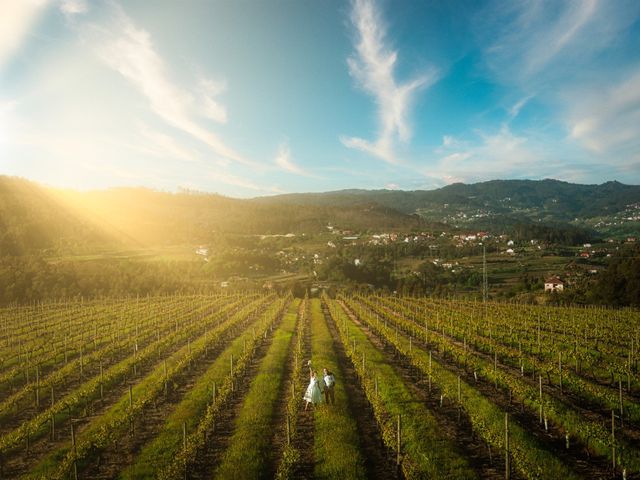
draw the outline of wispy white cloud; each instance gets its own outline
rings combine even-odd
[[[277,165],[282,169],[288,172],[304,176],[312,176],[311,174],[298,165],[292,160],[291,153],[289,145],[285,141],[279,145],[275,160],[276,165]]]
[[[28,37],[30,29],[44,11],[49,2],[48,0],[6,0],[0,2],[0,72],[5,65],[19,49]]]
[[[442,138],[442,143],[433,152],[440,155],[452,149],[457,147],[461,144],[460,140],[452,135],[444,135]]]
[[[526,96],[522,98],[509,108],[509,119],[510,121],[514,119],[519,115],[521,111],[526,105],[534,96],[533,94]]]
[[[227,86],[226,81],[218,81],[210,79],[201,78],[199,83],[201,94],[201,99],[202,103],[201,107],[201,113],[206,117],[219,123],[224,124],[228,121],[227,109],[214,98],[218,96],[226,90]]]
[[[252,166],[257,166],[225,143],[220,137],[199,123],[195,117],[198,108],[192,95],[171,80],[164,60],[156,51],[149,33],[135,25],[119,6],[114,6],[112,19],[106,24],[86,24],[81,29],[83,36],[104,64],[117,72],[125,78],[148,100],[151,110],[169,125],[186,133],[205,144],[216,154],[229,160]],[[207,92],[204,104],[204,114],[219,121],[226,121],[226,111],[213,100],[211,92]]]
[[[4,100],[0,99],[0,166],[2,166],[2,158],[8,158],[8,154],[7,150],[11,139],[13,137],[13,133],[10,129],[11,127],[15,128],[15,123],[12,113],[19,103],[15,100]]]
[[[484,9],[474,23],[485,46],[484,57],[495,78],[503,83],[538,87],[557,81],[589,73],[591,59],[617,41],[620,34],[633,24],[640,10],[638,2],[623,0],[612,2],[600,0],[585,0],[577,2],[563,2],[549,1],[527,2],[494,1]]]
[[[140,124],[139,129],[141,137],[144,141],[137,147],[139,151],[161,158],[169,158],[176,159],[188,162],[195,162],[199,160],[198,155],[189,149],[183,146],[171,136],[152,129],[144,124]]]
[[[454,146],[457,142],[457,141],[454,136],[449,135],[445,135],[443,136],[442,145],[444,147],[449,147]]]
[[[640,147],[640,67],[627,78],[608,88],[593,88],[571,97],[569,103],[571,111],[568,117],[568,123],[570,130],[570,136],[593,151],[600,153],[630,146]]]
[[[521,135],[514,134],[506,123],[496,132],[477,131],[477,140],[471,141],[457,141],[446,147],[439,147],[436,152],[444,155],[432,165],[422,170],[423,174],[431,180],[445,184],[457,182],[470,182],[481,181],[499,178],[544,178],[559,173],[558,164],[552,160],[539,143]]]
[[[472,152],[468,151],[464,151],[462,152],[455,152],[447,155],[440,160],[441,164],[446,165],[455,165],[466,160],[472,156]]]
[[[351,16],[351,20],[356,32],[357,41],[354,55],[347,59],[350,74],[364,91],[373,96],[377,105],[379,129],[378,138],[373,142],[357,137],[340,137],[345,146],[363,151],[390,163],[398,163],[394,149],[396,142],[407,142],[412,136],[408,118],[415,95],[420,89],[425,89],[437,80],[437,72],[433,70],[421,73],[414,78],[404,83],[399,83],[394,76],[398,53],[387,45],[386,28],[373,0],[354,0]]]
[[[580,33],[594,19],[598,12],[598,0],[586,0],[579,2],[567,3],[566,8],[555,22],[549,24],[547,28],[538,31],[540,36],[541,43],[529,43],[527,50],[525,72],[530,75],[535,73],[546,66],[550,61],[566,48],[568,48],[574,40],[580,38]],[[526,11],[523,19],[526,23],[533,20],[529,14],[533,11],[537,11],[539,7],[537,5],[532,9]]]
[[[60,9],[65,15],[70,16],[82,14],[89,12],[89,6],[86,0],[60,0]]]
[[[479,37],[484,44],[484,57],[491,81],[525,92],[524,96],[507,110],[506,124],[517,117],[532,98],[531,92],[535,92],[536,103],[546,109],[547,121],[566,128],[566,143],[560,134],[554,141],[558,149],[582,146],[585,164],[589,164],[591,154],[600,155],[600,161],[620,166],[626,157],[621,152],[629,153],[640,144],[640,68],[630,71],[628,62],[621,64],[610,59],[625,53],[632,38],[629,30],[640,18],[640,2],[633,0],[621,0],[614,2],[603,0],[588,0],[572,2],[558,2],[550,0],[515,2],[497,0],[490,3],[475,20]]]

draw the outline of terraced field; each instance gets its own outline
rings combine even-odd
[[[335,298],[298,299],[258,294],[205,296],[179,296],[48,304],[0,309],[0,477],[42,479],[377,478],[640,478],[640,394],[638,368],[640,315],[637,311],[557,308],[501,304],[481,304],[435,299],[340,294]],[[336,405],[321,404],[306,410],[302,397],[309,380],[309,365],[320,374],[325,367],[336,376]]]

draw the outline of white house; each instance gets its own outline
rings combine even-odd
[[[549,278],[545,280],[544,289],[545,292],[552,292],[556,291],[558,292],[562,292],[564,287],[564,282],[563,282],[556,276]]]

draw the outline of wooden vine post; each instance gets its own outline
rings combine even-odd
[[[187,448],[187,439],[186,422],[183,422],[182,425],[183,446],[184,458],[183,470],[184,476],[184,480],[187,480],[187,458],[186,454]]]
[[[457,420],[459,424],[460,423],[461,417],[461,411],[462,407],[461,398],[461,379],[459,375],[458,374],[457,381],[457,390],[458,410]]]
[[[39,365],[36,365],[36,385],[35,396],[36,408],[40,408],[40,370]]]
[[[74,459],[73,464],[74,476],[74,480],[78,480],[77,461],[76,459],[77,455],[76,441],[74,424],[72,419],[71,424],[71,439]]]
[[[397,447],[396,464],[398,468],[401,464],[401,445],[402,435],[401,420],[401,416],[399,413],[397,416],[397,440]]]
[[[623,417],[624,411],[623,398],[622,381],[621,377],[619,377],[619,405],[621,422]]]
[[[233,354],[231,354],[230,359],[230,380],[231,392],[235,391],[234,390],[233,370]],[[265,329],[265,333],[266,335],[266,331]]]
[[[133,405],[133,401],[132,384],[129,384],[129,406],[130,428],[130,432],[132,437],[135,435],[134,428],[133,413],[132,415]]]
[[[563,384],[562,365],[562,352],[559,352],[559,357],[558,355],[559,361],[559,383],[560,393],[562,396],[563,392]]]
[[[612,468],[615,472],[616,464],[616,457],[615,434],[615,413],[613,409],[611,412],[611,435],[612,457]]]
[[[165,396],[167,395],[168,391],[168,381],[167,364],[166,359],[163,360],[164,380],[164,392]]]
[[[425,320],[425,341],[424,341],[426,346],[428,343],[428,324],[426,318]]]
[[[51,433],[51,440],[52,442],[55,441],[55,416],[53,412],[51,413],[50,413]]]
[[[509,419],[508,421],[509,414],[505,411],[505,480],[510,480],[510,457],[509,436]]]
[[[539,376],[539,422],[542,423],[543,419],[543,405],[542,386],[542,378],[540,374]]]
[[[186,426],[186,422],[183,422],[182,425],[182,431],[183,447],[183,451],[186,452],[187,448],[187,439]]]

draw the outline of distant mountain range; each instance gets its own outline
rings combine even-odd
[[[373,202],[406,213],[415,213],[425,209],[433,209],[444,211],[445,207],[485,210],[489,209],[498,213],[508,213],[525,211],[538,213],[543,217],[556,221],[569,221],[575,218],[591,218],[623,211],[628,205],[640,202],[640,186],[627,185],[617,182],[609,182],[598,185],[582,185],[547,179],[539,181],[527,180],[495,180],[472,184],[455,183],[436,190],[403,191],[399,190],[347,190],[319,193],[288,194],[262,198],[264,202],[338,206],[364,202]]]
[[[333,192],[292,194],[243,200],[197,192],[165,193],[142,188],[120,188],[89,192],[64,191],[50,188],[19,178],[0,176],[0,255],[14,255],[42,249],[76,250],[112,242],[152,244],[204,243],[221,234],[315,233],[326,230],[327,224],[358,231],[402,230],[458,228],[463,229],[488,229],[497,234],[523,224],[544,225],[549,228],[580,228],[606,235],[640,234],[640,187],[611,182],[600,185],[580,185],[557,181],[498,180],[468,185],[456,184],[429,191],[347,190]]]
[[[395,190],[346,190],[322,193],[309,193],[282,195],[260,199],[264,202],[280,204],[343,206],[361,203],[374,203],[407,214],[418,214],[427,221],[459,226],[463,225],[484,227],[494,225],[507,225],[519,222],[531,222],[547,224],[571,224],[607,233],[627,231],[633,233],[638,232],[640,224],[640,186],[628,185],[617,182],[609,182],[598,185],[583,185],[548,179],[539,181],[527,180],[496,180],[472,184],[457,183],[434,190],[403,191]]]

